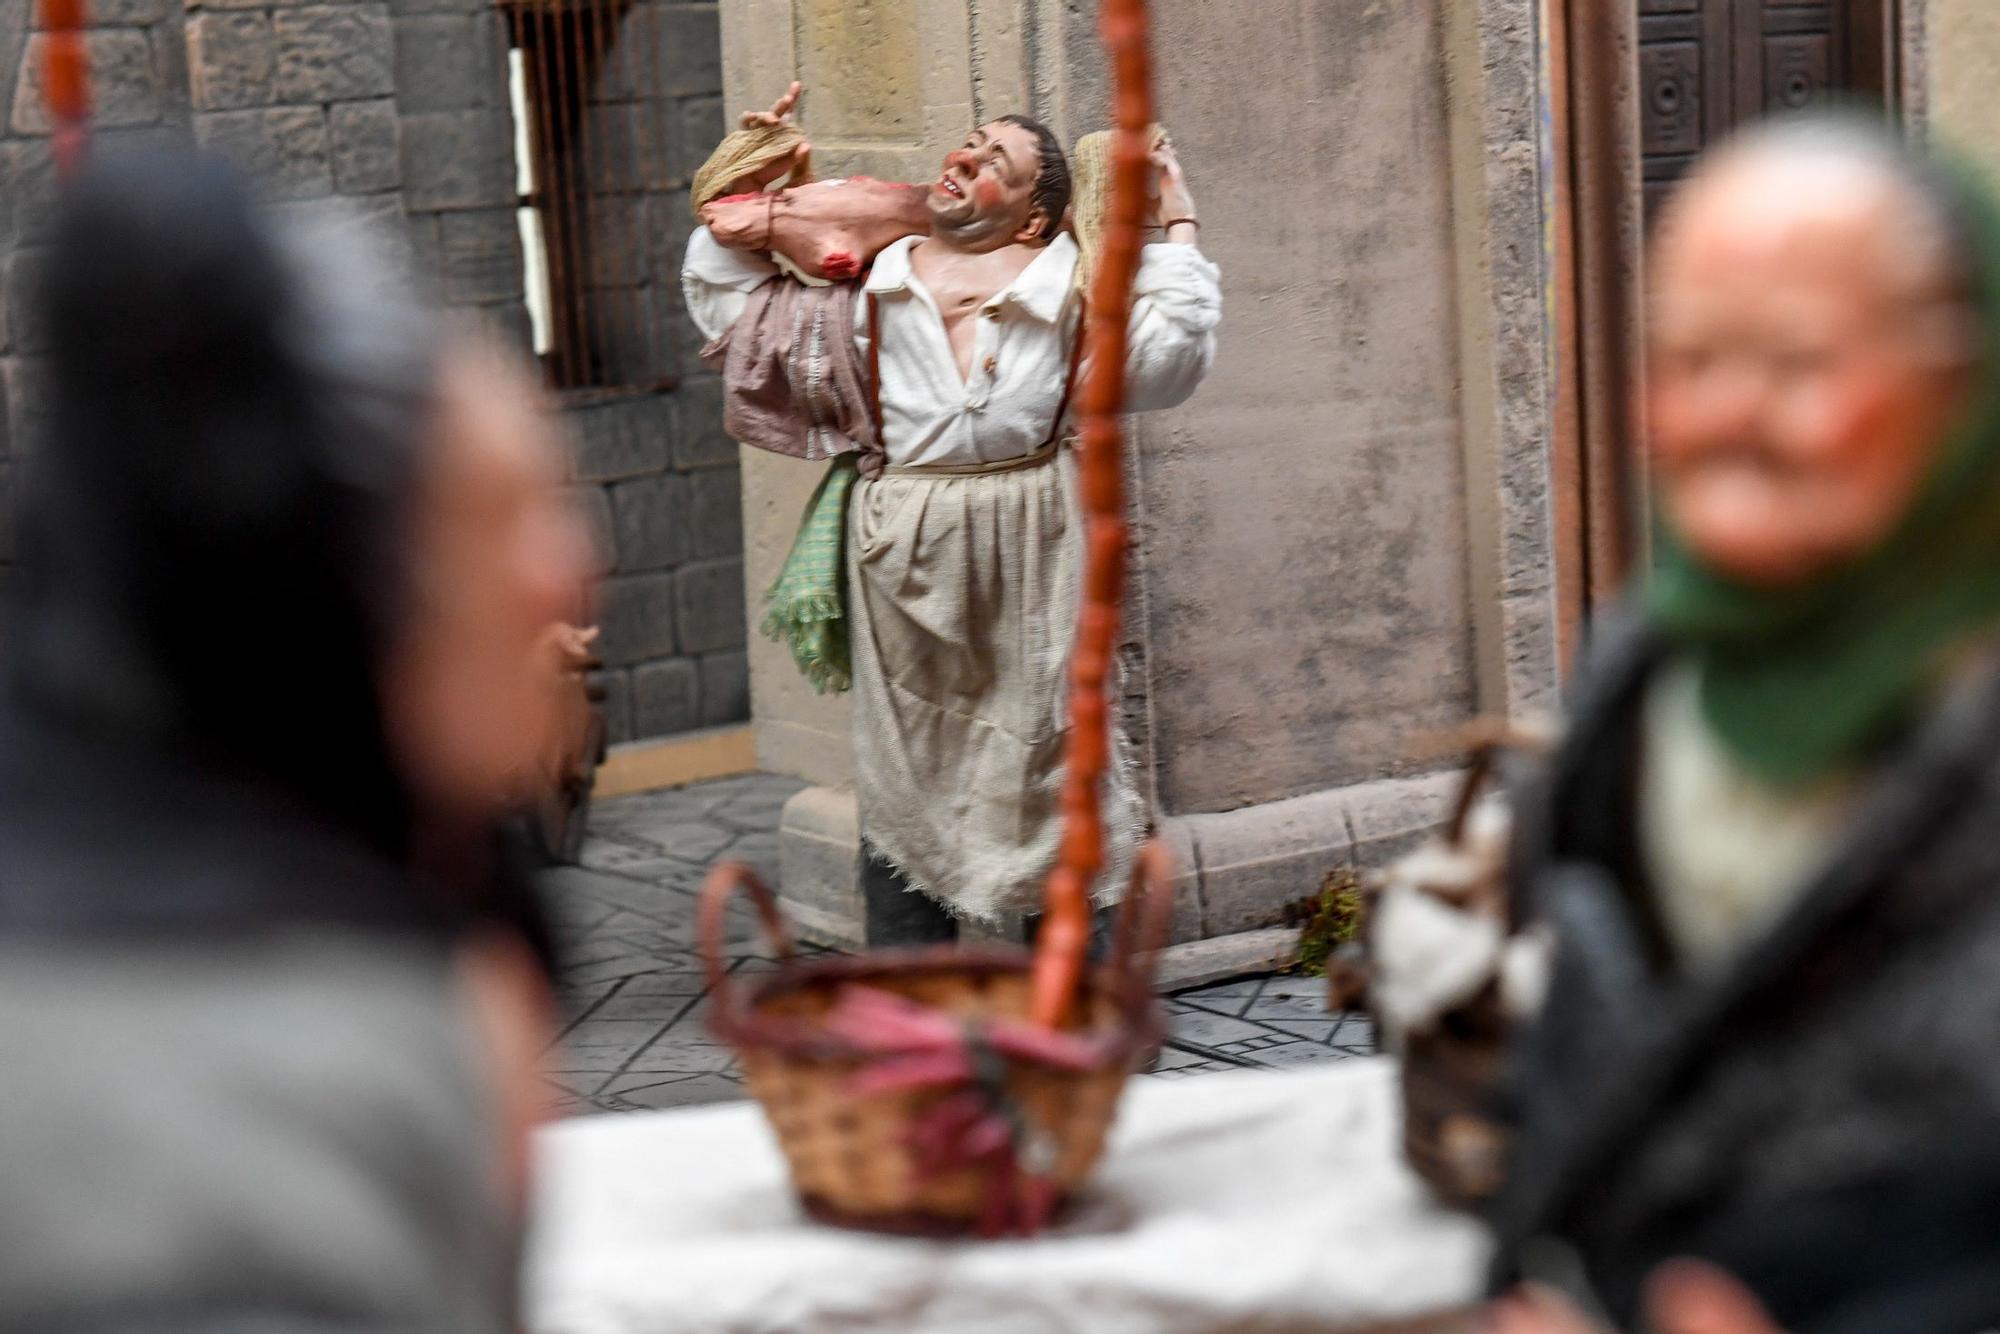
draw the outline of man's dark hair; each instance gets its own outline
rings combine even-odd
[[[1045,243],[1053,239],[1061,227],[1070,204],[1073,187],[1069,164],[1059,140],[1047,126],[1024,115],[1010,114],[998,118],[1000,122],[1023,128],[1036,137],[1038,150],[1038,169],[1031,196],[1031,206],[1045,214],[1048,224],[1039,239]]]

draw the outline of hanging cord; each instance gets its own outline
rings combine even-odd
[[[1085,523],[1086,565],[1073,655],[1060,858],[1046,885],[1044,919],[1034,961],[1032,1017],[1051,1029],[1072,1023],[1090,936],[1090,890],[1106,860],[1100,789],[1111,755],[1108,683],[1124,590],[1127,536],[1124,514],[1121,418],[1130,309],[1148,195],[1153,107],[1148,11],[1145,0],[1102,0],[1099,32],[1112,64],[1116,135],[1103,246],[1094,277],[1087,326],[1089,366],[1083,389],[1079,477]]]
[[[86,23],[86,0],[40,0],[40,25],[44,33],[41,75],[44,100],[53,120],[53,149],[58,172],[63,180],[72,179],[83,164],[86,151],[91,104],[89,59],[84,34]]]

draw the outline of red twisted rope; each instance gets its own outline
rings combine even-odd
[[[1121,426],[1129,313],[1149,184],[1149,128],[1154,121],[1148,9],[1145,0],[1102,0],[1099,33],[1111,61],[1115,130],[1112,183],[1103,246],[1089,299],[1088,351],[1091,366],[1083,388],[1079,471],[1087,544],[1083,592],[1073,655],[1060,859],[1045,888],[1045,914],[1035,960],[1033,1014],[1036,1021],[1051,1028],[1072,1022],[1090,934],[1090,890],[1105,862],[1105,840],[1099,793],[1110,757],[1107,684],[1122,605],[1127,537],[1124,512]]]
[[[84,33],[87,21],[86,0],[39,0],[40,25],[43,30],[41,75],[44,100],[54,121],[53,146],[58,172],[67,180],[81,167],[86,149],[88,120],[91,112],[90,68]]]

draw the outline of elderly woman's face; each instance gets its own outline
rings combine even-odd
[[[488,349],[461,346],[448,354],[441,378],[440,410],[413,512],[412,582],[415,596],[404,641],[388,673],[387,709],[399,756],[412,785],[429,805],[472,815],[486,814],[516,792],[546,750],[559,721],[546,638],[552,624],[577,618],[589,571],[589,535],[563,493],[560,440],[537,391],[520,368]]]
[[[1914,501],[1966,396],[1966,334],[1943,295],[1936,261],[1912,261],[1912,201],[1884,172],[1859,164],[1790,162],[1768,153],[1745,156],[1694,180],[1666,218],[1652,253],[1647,409],[1654,482],[1675,531],[1698,559],[1721,574],[1761,587],[1796,585],[1860,556],[1889,535]]]

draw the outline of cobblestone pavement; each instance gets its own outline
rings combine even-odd
[[[568,1022],[553,1069],[564,1110],[578,1113],[666,1108],[745,1097],[735,1057],[707,1031],[709,1000],[695,943],[695,899],[707,866],[727,856],[746,861],[776,883],[778,819],[783,804],[801,785],[792,779],[749,775],[597,803],[580,866],[548,872],[545,881],[566,961],[559,983]],[[1226,982],[1169,996],[1170,1037],[1151,1074],[1171,1080],[1239,1067],[1285,1067],[1372,1053],[1373,1032],[1364,1016],[1326,1013],[1315,980],[1279,976]],[[724,945],[732,975],[753,974],[776,966],[749,910],[738,904],[728,916]]]

